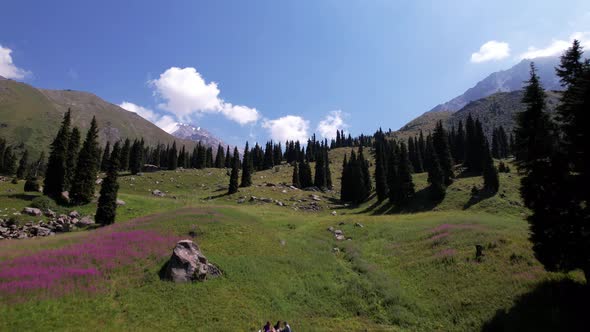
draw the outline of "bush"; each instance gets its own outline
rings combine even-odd
[[[37,208],[42,210],[53,209],[54,209],[56,205],[54,201],[48,197],[46,196],[41,196],[33,199],[31,203],[31,207]]]
[[[11,182],[13,184],[18,184],[18,178],[14,177]]]
[[[30,178],[26,180],[24,187],[24,191],[27,192],[40,192],[41,190],[41,186],[37,178]]]

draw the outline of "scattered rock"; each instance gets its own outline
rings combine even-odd
[[[345,240],[345,239],[344,235],[335,235],[335,239],[338,241],[342,241]]]
[[[152,191],[152,195],[158,197],[164,197],[165,195],[166,194],[161,191],[157,189]]]
[[[336,211],[332,211],[331,214],[332,216],[336,216],[337,214],[337,212]]]
[[[80,215],[78,211],[74,210],[75,211],[71,211],[69,214],[69,217],[72,218],[80,218]]]
[[[42,211],[40,209],[36,208],[29,207],[25,207],[22,211],[22,213],[32,216],[40,216],[42,215]]]
[[[340,249],[336,247],[335,246],[332,250],[332,252],[336,254],[340,253]]]
[[[208,262],[208,260],[202,253],[197,245],[192,240],[181,240],[176,244],[171,257],[165,267],[162,277],[177,283],[197,281],[204,281],[208,279],[220,276],[221,272],[216,266]]]
[[[116,205],[121,206],[127,205],[126,204],[126,202],[120,199],[117,199],[116,201]]]
[[[238,202],[236,203],[241,204],[245,202],[245,199],[243,198],[241,198],[236,201]]]
[[[357,222],[356,224],[355,222],[355,227],[363,228],[365,226],[362,224]]]
[[[86,216],[84,217],[83,217],[78,221],[74,224],[78,227],[84,227],[92,225],[95,223],[90,217]]]
[[[293,190],[298,190],[300,189],[292,185],[291,184],[288,188],[289,188]]]
[[[159,167],[155,165],[149,164],[144,164],[143,167],[143,171],[149,173],[153,172],[157,172],[159,169]]]
[[[285,246],[286,245],[286,241],[282,239],[279,241],[279,242],[281,246]]]
[[[44,216],[51,218],[55,218],[56,216],[56,212],[52,211],[51,209],[47,209],[44,214],[46,215]]]
[[[95,183],[97,185],[101,185],[103,181],[103,180],[104,179],[100,178],[96,180]]]
[[[63,202],[69,203],[70,201],[69,192],[67,191],[65,191],[61,193],[60,197]]]
[[[317,195],[313,194],[309,196],[311,197],[311,199],[315,201],[322,201],[322,199]]]
[[[334,227],[331,226],[327,228],[328,231],[334,233],[335,230]]]

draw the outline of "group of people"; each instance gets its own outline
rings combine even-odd
[[[267,322],[262,329],[257,332],[292,332],[290,325],[286,322],[277,321],[277,322],[274,326],[269,322],[271,321],[267,321]]]

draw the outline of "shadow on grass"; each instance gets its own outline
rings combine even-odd
[[[588,310],[588,296],[590,296],[590,287],[567,279],[566,280],[545,282],[540,284],[531,292],[520,296],[515,302],[514,306],[507,310],[498,310],[492,319],[485,323],[482,328],[483,332],[502,331],[586,331],[590,328],[590,318]]]
[[[32,194],[21,193],[17,194],[12,194],[5,196],[7,197],[21,200],[32,201],[34,198],[41,197],[37,194]]]
[[[493,192],[486,190],[481,190],[476,194],[471,196],[468,202],[464,203],[463,210],[467,210],[468,209],[472,206],[484,200],[492,197],[496,195],[497,193],[498,192]]]
[[[360,214],[370,212],[374,215],[409,213],[425,212],[434,210],[441,201],[433,201],[429,191],[430,187],[426,187],[416,192],[409,202],[403,206],[397,206],[389,201],[382,205],[378,202],[369,207],[364,211],[359,212]]]

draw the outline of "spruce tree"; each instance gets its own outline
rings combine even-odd
[[[326,185],[327,189],[332,190],[333,188],[332,176],[331,175],[330,162],[328,150],[327,146],[324,150],[324,161],[325,169]]]
[[[323,153],[319,153],[316,158],[315,169],[314,184],[316,187],[321,189],[326,187],[326,178],[324,161],[323,159],[324,155]]]
[[[399,160],[398,164],[397,173],[394,190],[396,190],[395,199],[395,203],[401,206],[405,205],[414,195],[415,191],[415,187],[413,181],[410,169],[410,164],[407,147],[402,141],[400,148]]]
[[[110,161],[110,157],[111,153],[110,148],[110,142],[107,141],[107,143],[103,152],[100,170],[104,172],[106,172],[108,169]]]
[[[375,159],[375,171],[374,175],[375,179],[377,197],[380,202],[386,199],[388,195],[387,177],[384,163],[386,162],[384,150],[383,143],[380,142],[379,144],[376,144]]]
[[[345,153],[343,160],[341,178],[341,194],[340,199],[343,203],[344,202],[350,201],[349,178],[350,178],[349,171],[349,163],[348,163],[346,154]]]
[[[28,164],[28,150],[25,150],[19,162],[19,164],[18,168],[16,172],[16,177],[19,179],[24,179],[27,174]]]
[[[452,167],[453,167],[453,162],[448,141],[448,137],[444,128],[441,121],[439,121],[436,126],[432,136],[433,145],[441,167],[443,171],[444,177],[444,182],[446,186],[452,183],[452,179],[454,175]]]
[[[78,161],[76,166],[76,170],[71,187],[70,197],[75,204],[85,204],[91,202],[94,196],[96,179],[99,167],[98,162],[98,130],[95,117],[93,117],[90,127],[87,133],[86,138],[78,155]]]
[[[176,170],[178,167],[178,153],[176,145],[176,142],[174,141],[172,146],[170,150],[169,149],[168,160],[168,170]]]
[[[302,188],[308,188],[313,186],[313,180],[311,168],[310,164],[307,162],[302,162],[304,163],[300,163],[299,171],[300,177],[300,183]]]
[[[143,159],[142,161],[143,155],[143,148],[141,142],[138,140],[134,140],[134,141],[131,147],[129,155],[129,168],[130,172],[134,175],[139,173],[141,170],[143,163]]]
[[[66,156],[66,165],[64,181],[64,190],[69,190],[71,186],[71,182],[75,174],[80,146],[81,135],[79,130],[77,127],[73,127],[73,128],[69,135]]]
[[[129,169],[129,156],[131,147],[131,143],[129,139],[127,137],[124,142],[123,146],[121,149],[120,161],[119,166],[121,171],[125,171]]]
[[[428,155],[430,167],[428,170],[428,182],[430,183],[429,190],[429,195],[431,199],[435,202],[439,202],[443,200],[446,194],[446,187],[444,179],[445,176],[441,166],[437,155],[433,146],[430,150],[432,154]]]
[[[373,188],[372,189],[372,184],[371,177],[369,169],[369,161],[365,159],[364,155],[363,146],[359,146],[359,150],[358,159],[362,174],[363,178],[363,183],[365,188],[363,188],[363,192],[367,193],[363,200],[367,197],[369,196],[369,194]]]
[[[215,160],[215,167],[218,168],[224,168],[225,166],[225,159],[224,150],[221,144],[219,144],[217,150],[217,152]]]
[[[248,142],[246,142],[246,145],[244,150],[242,168],[241,184],[239,185],[242,187],[248,187],[252,185],[252,180],[251,176],[253,171],[253,168],[252,157],[250,153],[249,148]],[[220,150],[222,151],[221,155],[223,155],[223,149]]]
[[[396,202],[397,198],[397,191],[396,187],[398,182],[397,178],[398,176],[398,169],[399,157],[397,151],[397,143],[394,142],[393,146],[391,146],[389,153],[387,168],[387,173],[386,177],[388,190],[389,199],[392,203]]]
[[[297,188],[301,188],[301,186],[299,174],[299,167],[297,162],[295,162],[293,167],[292,180],[292,185]]]
[[[233,194],[237,192],[238,191],[239,169],[239,156],[237,148],[235,146],[232,161],[232,168],[231,172],[229,185],[228,194]]]
[[[498,171],[494,164],[489,148],[486,145],[484,153],[483,168],[484,190],[487,190],[488,192],[495,193],[499,190],[499,184],[500,186],[499,180]]]
[[[119,142],[116,142],[110,155],[107,162],[107,167],[106,176],[103,180],[98,201],[97,208],[95,215],[95,220],[98,224],[105,225],[113,224],[115,222],[117,205],[117,197],[119,186],[117,181],[120,157],[121,150]]]
[[[16,171],[16,157],[13,151],[12,152],[12,147],[8,146],[5,150],[3,158],[3,172],[7,175],[13,175]]]
[[[465,144],[466,146],[465,137],[465,133],[463,124],[462,120],[460,120],[458,125],[457,132],[455,138],[455,148],[456,154],[454,158],[457,163],[463,163],[465,159]]]
[[[51,149],[45,173],[43,189],[43,193],[55,199],[60,197],[62,192],[65,190],[66,162],[68,147],[68,142],[70,135],[71,114],[69,109],[65,114],[60,128],[54,140],[51,145]]]

